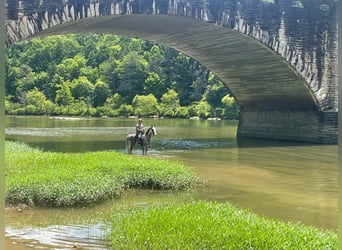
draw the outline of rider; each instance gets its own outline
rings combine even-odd
[[[142,118],[141,120],[139,117],[138,122],[136,125],[136,138],[135,136],[136,142],[137,140],[140,145],[142,141],[141,140],[142,135],[144,132],[144,126],[142,122]]]

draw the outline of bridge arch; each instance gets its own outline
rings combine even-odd
[[[203,12],[195,12],[202,18],[192,18],[169,15],[131,14],[132,10],[127,4],[126,15],[113,15],[103,16],[95,12],[101,9],[84,8],[75,12],[76,16],[70,17],[75,21],[69,21],[43,30],[36,33],[30,21],[32,33],[27,37],[71,33],[107,33],[139,38],[161,44],[173,48],[186,54],[198,61],[217,75],[230,90],[236,99],[240,108],[240,116],[238,132],[238,137],[250,137],[328,143],[337,143],[337,113],[332,101],[322,100],[318,94],[324,89],[315,89],[295,67],[273,50],[258,40],[233,29],[229,29],[207,21]],[[152,7],[151,12],[157,12]]]

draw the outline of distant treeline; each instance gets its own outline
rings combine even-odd
[[[175,50],[147,41],[113,35],[92,35],[64,35],[33,39],[20,42],[7,49],[6,58],[6,114],[31,115],[65,115],[88,116],[127,116],[131,115],[148,116],[154,115],[183,118],[197,116],[202,118],[215,117],[237,119],[238,115],[237,106],[229,91],[217,77],[204,66],[191,58]]]

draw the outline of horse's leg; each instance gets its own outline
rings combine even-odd
[[[133,152],[132,152],[136,142],[135,139],[136,138],[132,138],[130,142],[130,151],[131,155]]]
[[[142,155],[144,155],[144,143],[142,143],[141,147],[142,151]]]
[[[130,150],[130,145],[129,138],[127,138],[126,143],[126,147],[128,155],[129,154],[131,153]]]
[[[147,146],[145,143],[143,146],[143,155],[147,155]]]
[[[127,141],[126,142],[128,154],[132,154],[132,151],[134,146],[134,142],[132,138],[127,138]]]

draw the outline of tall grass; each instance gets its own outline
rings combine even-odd
[[[112,219],[112,231],[109,236],[113,249],[132,249],[130,250],[159,249],[220,249],[243,250],[247,249],[262,250],[301,250],[305,249],[310,250],[337,249],[337,235],[332,232],[319,230],[316,228],[296,223],[291,223],[281,222],[276,220],[263,218],[247,210],[238,209],[232,205],[227,203],[223,203],[199,201],[200,202],[183,203],[155,206],[146,209],[137,209],[130,211],[115,212]]]
[[[106,151],[102,152],[74,153],[64,153],[44,152],[38,149],[33,149],[22,143],[6,141],[5,147],[6,189],[5,187],[6,202],[13,204],[24,203],[33,206],[76,206],[94,203],[114,197],[120,196],[123,191],[128,188],[135,188],[139,187],[144,188],[168,189],[179,190],[189,188],[196,182],[197,178],[195,174],[191,169],[180,163],[146,157],[141,157]]]

